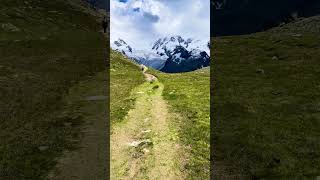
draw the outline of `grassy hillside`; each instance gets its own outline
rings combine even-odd
[[[85,79],[106,68],[106,57],[105,38],[97,31],[101,28],[94,17],[80,11],[61,0],[44,1],[36,0],[3,0],[0,5],[0,92],[1,96],[0,111],[0,179],[42,179],[48,171],[55,163],[54,159],[60,155],[62,150],[73,148],[74,143],[68,142],[67,137],[77,137],[79,131],[78,127],[81,118],[76,107],[67,107],[63,97],[68,94],[69,88],[81,80]],[[74,122],[74,127],[68,128],[64,124],[70,121]]]
[[[290,24],[284,27],[261,33],[243,36],[222,37],[213,39],[215,61],[213,66],[214,74],[214,92],[211,106],[214,113],[213,145],[214,159],[217,169],[225,169],[224,171],[216,172],[218,177],[233,175],[240,173],[266,179],[275,178],[298,178],[315,176],[320,174],[320,136],[319,132],[320,124],[320,88],[319,84],[320,74],[319,58],[320,54],[319,34],[302,27],[313,27],[309,25],[301,26]]]
[[[280,34],[286,33],[290,33],[315,34],[320,33],[320,16],[313,16],[315,17],[306,18],[302,18],[299,20],[298,21],[283,25],[284,26],[279,27],[269,30],[270,32],[277,33],[282,33]]]
[[[170,111],[179,115],[179,118],[174,119],[174,124],[179,130],[177,136],[186,149],[189,159],[188,159],[185,167],[190,179],[209,179],[210,165],[209,166],[210,157],[210,68],[204,68],[204,69],[188,73],[181,73],[169,74],[152,71],[151,72],[157,75],[159,79],[164,85],[164,89],[163,93],[164,99],[168,102]]]
[[[134,104],[134,100],[130,96],[131,91],[136,87],[144,82],[144,78],[139,67],[126,58],[121,54],[112,50],[111,52],[110,59],[110,105],[111,109],[110,114],[112,124],[120,121],[126,116],[128,111],[132,108]]]
[[[188,155],[183,155],[187,157],[186,162],[178,162],[181,164],[185,164],[184,172],[187,172],[189,179],[192,179],[196,177],[200,179],[208,179],[209,175],[210,167],[209,163],[210,159],[210,107],[210,97],[210,75],[209,68],[205,68],[205,69],[189,73],[184,73],[168,74],[159,72],[151,69],[149,72],[157,76],[160,83],[164,84],[163,97],[168,103],[170,112],[178,115],[178,117],[170,119],[171,125],[176,126],[172,129],[178,129],[174,137],[179,139]],[[112,51],[111,52],[111,90],[111,122],[114,123],[118,122],[124,118],[129,110],[133,108],[135,101],[130,94],[136,87],[144,82],[144,78],[141,72],[136,65],[124,58],[122,54]],[[161,154],[157,154],[157,156],[162,156]]]

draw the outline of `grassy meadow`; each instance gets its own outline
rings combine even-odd
[[[188,173],[188,178],[191,179],[195,178],[204,179],[208,179],[210,174],[210,99],[210,68],[205,68],[194,72],[169,74],[152,71],[151,72],[157,76],[160,82],[164,84],[163,98],[168,102],[170,111],[178,114],[178,118],[173,119],[173,123],[178,129],[177,136],[179,140],[186,148],[189,158],[187,161],[185,168]]]
[[[140,85],[144,82],[144,77],[140,70],[138,66],[131,62],[121,54],[112,50],[111,49],[110,62],[110,105],[111,109],[110,113],[111,121],[111,125],[122,120],[127,114],[129,110],[133,107],[135,100],[130,95],[132,90],[136,87]]]
[[[170,119],[173,129],[178,129],[177,132],[169,132],[172,133],[177,133],[173,136],[177,138],[184,148],[188,154],[184,168],[187,173],[188,180],[194,178],[205,179],[209,178],[210,168],[210,96],[210,71],[209,67],[204,69],[188,73],[180,73],[170,74],[164,73],[151,69],[147,71],[156,76],[158,79],[164,86],[163,95],[164,99],[168,104],[169,112],[177,115],[178,116]],[[130,95],[134,88],[143,84],[144,80],[143,75],[138,66],[127,60],[122,54],[112,51],[111,52],[111,67],[110,71],[111,75],[111,84],[110,88],[111,94],[111,123],[115,125],[122,120],[123,120],[129,110],[132,109],[135,102],[134,96]]]
[[[285,28],[280,28],[262,33],[240,36],[221,37],[212,39],[215,60],[213,64],[213,77],[214,91],[211,104],[214,120],[212,132],[213,136],[213,148],[214,160],[217,169],[225,168],[225,170],[216,175],[221,177],[240,174],[263,179],[307,178],[314,177],[320,174],[320,135],[319,131],[320,125],[320,67],[319,60],[320,52],[319,35],[300,28],[298,32],[294,30],[295,24],[291,24]]]
[[[58,0],[49,1],[31,0],[20,1],[16,0],[2,0],[0,6],[0,98],[0,179],[43,179],[51,168],[55,165],[55,159],[60,156],[63,150],[75,148],[75,143],[68,141],[69,137],[79,138],[80,125],[82,121],[82,116],[77,105],[68,105],[66,97],[69,93],[69,89],[74,86],[80,81],[88,79],[98,72],[105,70],[107,64],[106,59],[106,40],[99,32],[100,26],[96,21],[96,17],[87,14],[69,5],[66,1]],[[73,124],[72,129],[64,124]]]

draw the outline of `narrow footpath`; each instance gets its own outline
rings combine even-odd
[[[138,87],[132,92],[132,96],[136,98],[135,107],[130,111],[124,120],[112,126],[111,135],[111,179],[164,179],[168,180],[179,179],[186,179],[181,170],[182,166],[181,160],[182,156],[181,149],[176,140],[175,134],[175,129],[170,126],[170,120],[175,116],[169,113],[167,103],[163,100],[162,93],[164,87],[162,83],[158,81],[156,77],[150,74],[146,73],[146,69],[142,68],[142,70],[146,78],[146,82]]]
[[[108,114],[108,92],[105,87],[108,81],[108,70],[97,74],[89,79],[81,82],[70,89],[69,94],[66,100],[70,106],[74,106],[79,107],[78,111],[81,115],[82,119],[84,122],[81,126],[81,137],[70,137],[69,141],[76,141],[79,147],[74,150],[64,152],[62,157],[58,159],[58,162],[56,166],[48,176],[47,179],[52,180],[103,180],[107,179],[108,165],[108,137],[108,124],[107,120]],[[72,129],[72,125],[67,125],[71,127]]]

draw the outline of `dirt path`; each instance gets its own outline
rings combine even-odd
[[[80,106],[79,112],[81,112],[85,125],[83,124],[81,141],[79,144],[79,148],[74,151],[64,152],[63,158],[60,158],[56,167],[48,176],[48,179],[57,180],[107,180],[108,164],[108,143],[107,139],[109,138],[108,133],[109,130],[106,117],[108,117],[108,103],[107,90],[105,86],[107,83],[108,72],[106,71],[93,76],[91,79],[82,82],[70,89],[70,94],[67,98],[68,102]],[[75,139],[79,139],[77,136]]]
[[[147,82],[138,87],[132,92],[132,96],[136,97],[136,101],[135,108],[129,111],[128,115],[123,121],[113,125],[111,135],[111,179],[164,179],[168,180],[175,179],[184,179],[184,175],[181,171],[182,164],[180,163],[181,152],[179,144],[175,140],[175,131],[170,125],[170,120],[174,117],[168,112],[167,103],[162,99],[163,84],[158,81],[153,75],[144,72]]]

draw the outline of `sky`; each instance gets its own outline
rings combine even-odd
[[[210,40],[210,0],[110,0],[110,23],[111,43],[120,38],[124,40],[136,49],[150,49],[150,47],[157,39],[168,36],[179,35],[184,38],[193,38],[208,41]]]

